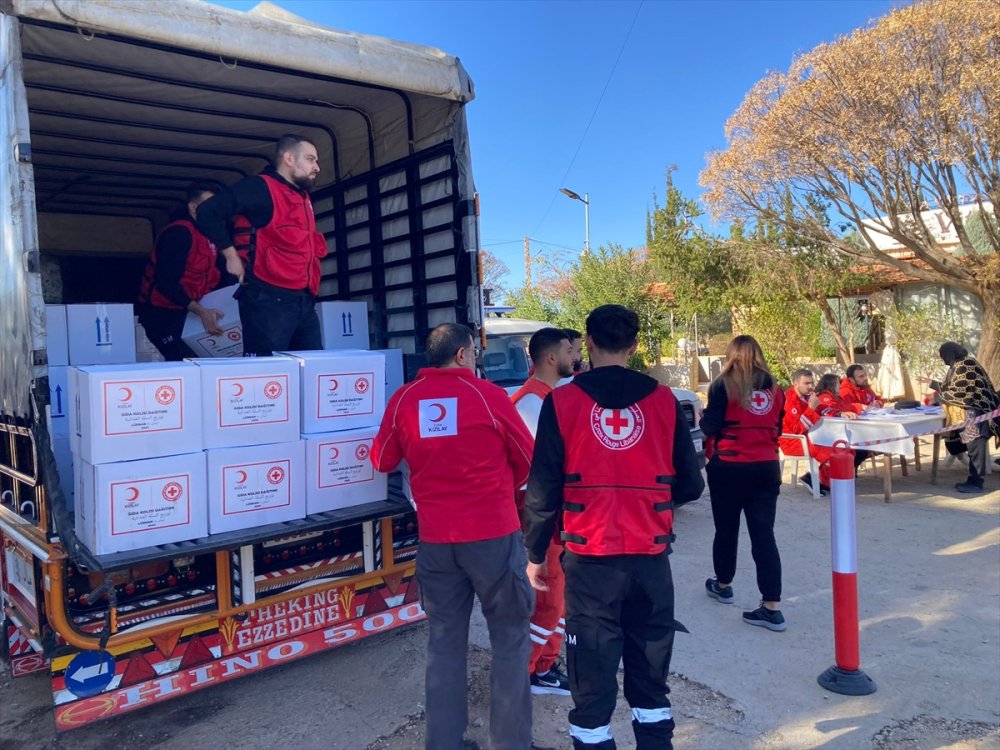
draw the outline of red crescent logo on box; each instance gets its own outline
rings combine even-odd
[[[604,446],[612,450],[623,450],[633,447],[642,437],[644,430],[644,417],[639,407],[634,404],[624,409],[605,409],[595,404],[592,410],[590,421],[593,433]]]
[[[239,341],[241,338],[241,334],[239,330],[232,330],[226,335],[232,341]]]
[[[359,460],[363,460],[367,458],[369,454],[370,450],[369,446],[365,443],[361,443],[356,449],[355,454]]]
[[[279,484],[284,480],[285,474],[284,470],[279,466],[272,466],[267,473],[267,479],[270,484]]]
[[[749,410],[756,415],[765,415],[770,412],[773,404],[773,398],[771,392],[760,390],[755,390],[751,395],[749,402]]]
[[[131,494],[125,498],[126,502],[135,502],[139,498],[140,494],[138,488],[131,486],[125,489]]]
[[[177,482],[169,482],[163,487],[162,494],[163,498],[169,502],[176,502],[183,496],[183,487]]]
[[[367,393],[370,387],[370,384],[367,378],[361,377],[356,380],[355,385],[355,389],[358,394],[363,394]]]
[[[337,390],[339,385],[338,381],[335,379],[331,378],[330,380],[329,391],[333,392]]]
[[[158,403],[162,405],[169,405],[175,400],[176,396],[175,390],[172,386],[166,385],[158,387],[155,393],[155,397]]]
[[[335,446],[331,446],[330,449],[329,460],[335,460],[339,458],[339,449]]]
[[[273,400],[277,399],[282,395],[283,391],[282,385],[276,381],[269,381],[264,388],[264,393],[267,398]]]

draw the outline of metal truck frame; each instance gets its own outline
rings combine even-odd
[[[266,3],[245,14],[190,0],[153,3],[133,0],[0,0],[0,305],[0,601],[3,611],[2,645],[15,676],[50,668],[57,727],[71,729],[423,619],[415,582],[416,520],[395,477],[385,500],[297,521],[115,555],[95,556],[75,538],[71,503],[61,487],[53,450],[44,303],[133,300],[134,290],[119,283],[143,258],[189,181],[209,177],[227,184],[264,167],[275,138],[289,131],[315,140],[324,171],[313,196],[317,219],[331,250],[323,265],[321,298],[368,301],[373,348],[401,348],[410,377],[421,363],[425,333],[440,322],[457,321],[482,329],[477,210],[464,108],[475,94],[460,61],[436,50],[317,27]],[[65,299],[45,299],[43,276],[61,267]],[[90,298],[74,283],[81,276],[89,284]]]

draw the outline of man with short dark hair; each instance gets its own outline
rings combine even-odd
[[[625,368],[638,343],[639,321],[635,312],[620,305],[604,305],[591,312],[586,321],[586,344],[593,368],[548,395],[542,407],[526,501],[525,522],[529,578],[536,589],[544,591],[549,544],[562,516],[563,561],[566,583],[566,641],[570,688],[575,706],[568,716],[574,749],[611,750],[615,747],[610,725],[618,694],[617,674],[620,661],[624,661],[624,692],[632,711],[637,750],[669,750],[674,727],[666,683],[675,630],[684,628],[674,618],[674,593],[668,556],[673,538],[673,501],[686,502],[697,498],[705,487],[685,416],[672,391],[646,375]]]
[[[563,547],[557,536],[553,536],[546,555],[547,575],[543,578],[546,589],[537,591],[535,609],[530,622],[532,646],[529,667],[532,694],[569,695],[568,677],[555,665],[561,650],[565,626],[564,613],[564,590],[565,582],[560,562]],[[573,363],[570,342],[565,330],[550,327],[538,330],[531,337],[528,347],[534,373],[510,399],[532,434],[536,433],[539,416],[544,399],[561,379],[572,374]],[[523,493],[519,491],[519,501],[523,503]]]
[[[848,404],[855,413],[861,413],[867,409],[882,407],[885,403],[874,391],[869,381],[868,373],[861,364],[851,364],[846,370],[845,376],[840,383],[840,398]]]
[[[818,423],[821,418],[819,411],[820,400],[815,391],[815,376],[809,369],[798,369],[791,374],[792,385],[786,392],[782,428],[783,435],[808,435],[809,430]],[[809,453],[819,464],[820,493],[825,494],[829,492],[829,459],[833,452],[833,448],[815,445],[807,439]],[[803,456],[801,441],[782,436],[779,440],[779,447],[785,456]],[[811,488],[815,479],[807,472],[798,479]]]
[[[429,624],[429,640],[426,673],[426,750],[460,750],[468,720],[467,693],[468,631],[474,596],[478,596],[489,628],[492,649],[490,746],[498,750],[527,750],[531,746],[532,696],[525,667],[530,655],[529,620],[534,608],[534,594],[524,575],[526,556],[513,492],[526,481],[534,441],[503,389],[474,375],[478,353],[469,327],[450,323],[436,327],[426,340],[427,367],[391,397],[370,455],[377,470],[389,473],[405,461],[409,468],[412,493],[417,510],[420,539],[416,574]]]
[[[222,188],[216,183],[200,179],[187,187],[184,207],[157,236],[141,281],[137,304],[139,321],[150,341],[167,361],[180,361],[195,354],[181,339],[188,311],[198,315],[206,332],[214,335],[223,332],[218,322],[222,316],[221,310],[206,308],[199,303],[203,296],[218,287],[221,277],[217,262],[217,248],[194,224],[198,207]]]
[[[239,305],[244,338],[244,353],[248,356],[267,356],[278,350],[310,350],[322,348],[321,330],[315,308],[321,275],[320,260],[328,254],[325,238],[317,229],[309,192],[320,171],[317,148],[309,139],[296,135],[284,135],[277,142],[273,164],[258,175],[242,179],[200,206],[197,213],[198,226],[221,250],[226,259],[226,269],[243,284],[238,293]],[[245,259],[238,250],[234,238],[237,234],[246,236]]]

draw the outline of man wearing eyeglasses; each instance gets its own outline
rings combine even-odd
[[[527,666],[530,653],[529,621],[534,609],[534,594],[525,574],[527,560],[513,493],[527,481],[534,439],[502,388],[475,376],[478,353],[469,327],[446,323],[431,331],[426,344],[427,367],[391,397],[370,455],[377,471],[392,472],[404,461],[409,465],[412,495],[417,509],[420,539],[416,574],[430,628],[426,674],[426,749],[457,750],[476,746],[462,739],[468,723],[467,694],[468,631],[474,596],[478,596],[489,628],[492,650],[490,739],[493,750],[529,750],[531,743],[531,696]]]

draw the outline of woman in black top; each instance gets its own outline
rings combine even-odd
[[[728,605],[734,601],[732,582],[735,577],[741,512],[746,518],[761,598],[759,608],[742,613],[744,622],[774,631],[785,631],[786,624],[780,609],[781,583],[781,562],[774,536],[774,524],[781,479],[778,456],[778,439],[781,429],[784,394],[769,371],[758,342],[750,336],[738,336],[730,343],[722,373],[709,387],[708,404],[700,425],[707,438],[708,463],[706,468],[716,531],[713,546],[715,577],[705,581],[708,596]]]

